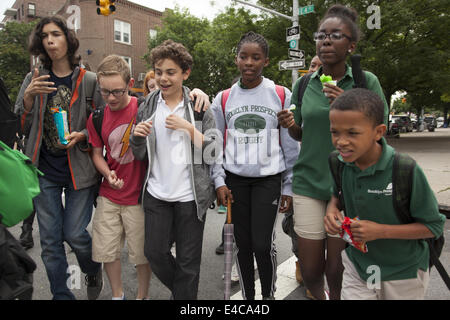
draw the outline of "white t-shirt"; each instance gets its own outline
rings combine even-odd
[[[194,200],[194,196],[191,183],[190,164],[190,139],[188,133],[181,130],[174,130],[166,128],[166,118],[172,114],[174,114],[184,119],[185,117],[184,101],[181,101],[172,112],[160,95],[155,113],[152,130],[154,130],[156,139],[155,153],[151,170],[147,186],[147,191],[154,197],[161,200],[169,202],[188,202]]]

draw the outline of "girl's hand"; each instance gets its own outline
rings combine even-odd
[[[324,218],[324,223],[326,232],[331,235],[335,235],[340,233],[341,231],[341,225],[344,220],[341,213],[335,204],[331,201],[330,201],[328,205],[326,210],[326,214]]]
[[[294,125],[295,125],[294,114],[289,110],[285,109],[277,113],[277,115],[279,124],[284,128],[288,129]]]
[[[366,242],[376,240],[381,238],[381,233],[383,228],[381,224],[376,223],[372,221],[364,220],[359,221],[355,221],[351,223],[350,227],[355,241],[362,242]]]
[[[209,96],[205,94],[201,89],[195,88],[190,92],[189,96],[191,100],[195,100],[196,102],[194,106],[194,110],[197,112],[201,111],[203,106],[203,111],[205,111],[209,108],[211,104],[209,98]]]
[[[150,122],[142,122],[137,125],[134,130],[133,135],[139,137],[145,138],[146,137],[151,133],[152,125],[152,121],[148,121]]]
[[[281,213],[285,213],[289,211],[292,205],[292,196],[283,195],[282,194],[280,202],[281,200],[279,211]]]
[[[339,96],[343,93],[344,93],[344,90],[340,88],[339,87],[329,83],[325,83],[324,86],[323,91],[325,95],[329,100],[330,104]]]
[[[188,130],[191,125],[187,120],[176,115],[172,114],[166,118],[166,128],[170,129],[175,130],[181,129]]]
[[[112,170],[107,177],[106,176],[108,182],[113,189],[118,190],[122,188],[124,184],[124,183],[123,179],[119,179],[116,174],[114,170]]]
[[[217,205],[221,206],[219,205],[227,206],[227,201],[229,198],[232,203],[233,201],[234,203],[232,194],[231,192],[226,185],[225,185],[216,189],[217,199]]]

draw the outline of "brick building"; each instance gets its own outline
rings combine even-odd
[[[79,53],[82,58],[82,63],[94,71],[103,58],[110,54],[116,54],[122,56],[130,65],[132,74],[136,81],[135,87],[140,87],[147,70],[143,57],[148,51],[148,37],[156,35],[156,27],[162,24],[163,13],[125,0],[115,0],[116,12],[108,17],[97,15],[96,11],[98,7],[95,0],[16,0],[12,8],[5,11],[5,17],[3,23],[13,20],[27,22],[49,15],[58,14],[66,17],[68,26],[76,31],[80,44]]]

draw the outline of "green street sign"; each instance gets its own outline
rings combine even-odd
[[[306,6],[299,8],[299,14],[300,16],[305,15],[311,13],[315,12],[314,11],[314,5],[310,5]]]

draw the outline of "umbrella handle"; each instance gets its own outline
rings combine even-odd
[[[227,197],[227,224],[231,224],[232,220],[231,209],[231,201],[229,197]]]

